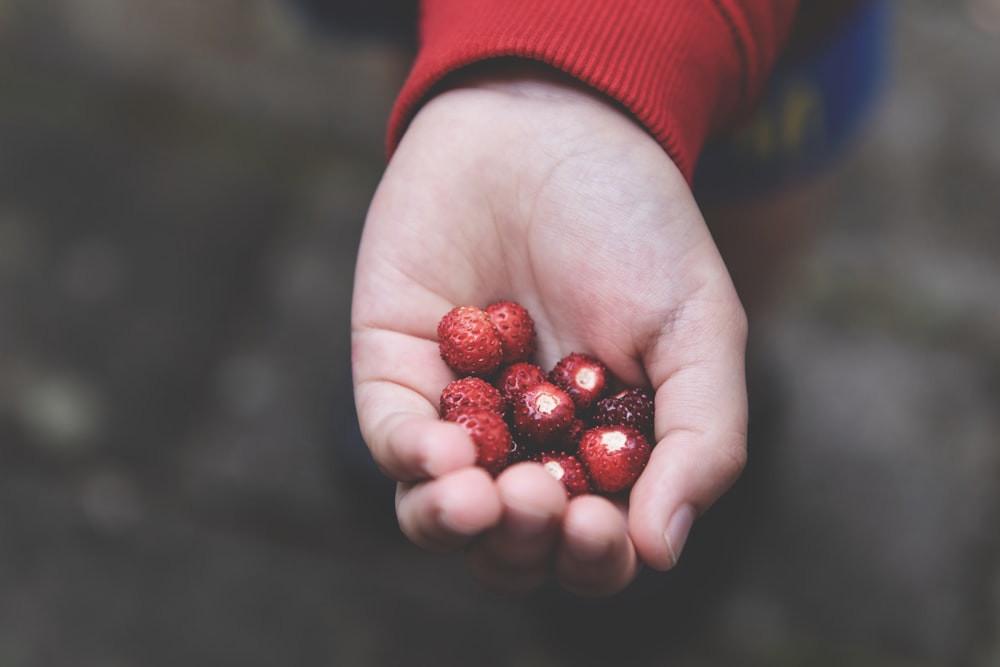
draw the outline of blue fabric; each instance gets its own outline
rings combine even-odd
[[[342,38],[379,39],[403,46],[415,47],[418,9],[418,0],[368,0],[361,2],[354,0],[289,0],[292,7],[296,8],[309,24]]]
[[[885,69],[887,36],[890,11],[888,0],[873,0],[859,5],[834,37],[815,52],[798,61],[781,63],[774,74],[758,110],[735,134],[716,138],[706,145],[693,176],[695,196],[703,203],[739,202],[769,196],[813,178],[833,161],[850,142],[878,96]]]

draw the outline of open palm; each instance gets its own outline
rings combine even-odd
[[[681,174],[656,142],[619,109],[572,84],[542,77],[470,82],[434,97],[417,115],[391,161],[369,211],[358,259],[352,317],[355,394],[362,431],[376,461],[399,485],[396,508],[402,531],[419,546],[442,551],[465,549],[469,569],[484,586],[505,591],[531,590],[553,575],[569,590],[592,595],[610,594],[630,583],[642,562],[659,570],[673,567],[693,518],[706,509],[739,475],[745,459],[746,397],[744,374],[745,317],[720,256]],[[591,495],[568,500],[561,485],[536,464],[516,464],[495,480],[473,465],[474,446],[457,426],[437,420],[437,398],[453,375],[437,355],[436,324],[453,306],[510,299],[524,304],[537,324],[540,364],[547,369],[568,352],[592,353],[629,385],[648,385],[656,391],[656,449],[626,504]]]

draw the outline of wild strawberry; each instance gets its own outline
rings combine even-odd
[[[500,336],[487,311],[471,306],[460,306],[451,310],[440,320],[437,329],[441,357],[451,369],[459,375],[489,376],[501,366],[503,355]]]
[[[508,402],[512,401],[515,395],[536,384],[546,381],[546,375],[540,367],[528,362],[519,362],[506,366],[501,369],[494,382],[496,387]]]
[[[453,381],[444,388],[440,397],[440,414],[445,417],[455,409],[480,408],[497,412],[502,415],[506,412],[507,402],[498,390],[492,385],[480,378],[472,376],[468,376]]]
[[[617,493],[631,488],[649,460],[651,448],[646,438],[637,429],[626,427],[595,427],[585,432],[581,439],[577,456],[590,475],[592,488],[596,491],[609,494]]]
[[[560,452],[547,452],[539,455],[535,458],[553,477],[562,483],[570,498],[590,491],[590,480],[580,461],[573,455]]]
[[[604,364],[592,356],[580,353],[571,353],[559,361],[549,374],[550,381],[566,391],[574,401],[578,413],[583,414],[588,413],[598,401],[606,395],[608,391],[609,372]]]
[[[486,310],[499,333],[503,350],[503,363],[507,365],[530,359],[536,348],[536,336],[534,322],[525,308],[515,302],[509,301],[501,301],[487,306]]]
[[[506,468],[510,460],[513,444],[510,432],[504,420],[498,413],[489,410],[472,408],[452,412],[449,421],[453,421],[463,428],[470,436],[475,444],[477,455],[476,464],[485,469],[495,477]]]
[[[516,395],[511,407],[514,427],[518,434],[524,438],[526,444],[534,445],[537,449],[553,445],[558,445],[575,420],[575,408],[571,398],[565,391],[548,382],[542,382],[531,387]]]
[[[602,399],[596,405],[591,419],[595,425],[610,426],[626,426],[635,428],[644,434],[650,435],[653,431],[654,417],[654,404],[653,399],[647,391],[641,388],[633,388]]]

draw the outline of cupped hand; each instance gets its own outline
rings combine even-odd
[[[506,592],[530,591],[554,576],[566,589],[585,595],[609,595],[627,586],[643,564],[662,571],[675,565],[693,520],[736,480],[745,462],[747,407],[744,367],[746,318],[722,260],[681,173],[658,144],[620,108],[558,76],[533,72],[468,80],[432,98],[414,118],[390,162],[370,207],[357,260],[352,319],[355,394],[362,433],[382,471],[399,482],[396,506],[401,529],[417,546],[436,551],[464,550],[469,571],[483,586]],[[541,366],[548,368],[570,351],[598,356],[624,383],[655,389],[655,447],[648,465],[625,501],[585,495],[568,500],[561,486],[536,463],[515,464],[495,479],[474,465],[474,446],[458,426],[438,420],[437,405],[441,390],[454,376],[438,356],[436,322],[455,305],[486,305],[502,299],[524,304],[536,322]]]

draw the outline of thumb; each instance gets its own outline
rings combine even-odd
[[[645,358],[651,381],[656,389],[655,406],[657,444],[642,475],[633,488],[630,499],[629,528],[638,553],[644,562],[654,569],[669,569],[676,564],[695,518],[710,507],[740,476],[746,461],[747,397],[745,373],[746,317],[734,293],[724,307],[716,307],[693,318],[680,317],[655,339]]]

